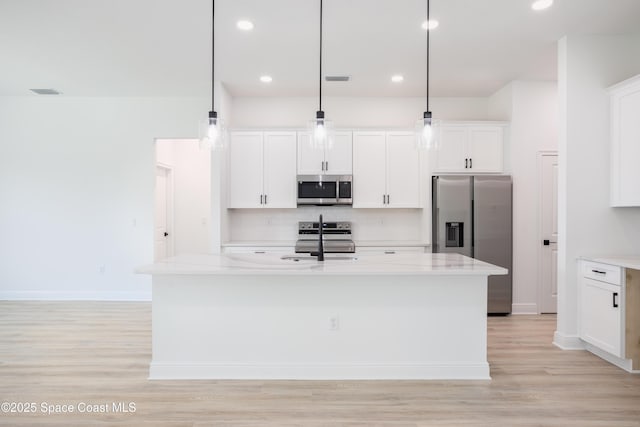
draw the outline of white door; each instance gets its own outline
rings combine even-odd
[[[229,208],[259,208],[263,206],[264,197],[263,186],[263,160],[262,145],[263,137],[261,132],[232,132],[229,147]],[[293,163],[295,168],[295,157]]]
[[[502,148],[503,142],[503,128],[496,126],[485,126],[481,127],[473,127],[469,129],[469,135],[468,164],[470,173],[483,172],[501,172],[503,169],[503,152]]]
[[[264,158],[263,162],[264,166],[264,202],[263,207],[268,208],[297,208],[296,153],[296,132],[265,132],[264,137],[263,148]]]
[[[354,132],[353,137],[353,208],[380,208],[386,206],[385,202],[386,192],[386,153],[385,132]]]
[[[325,159],[326,169],[324,173],[338,175],[351,175],[353,170],[352,159],[352,132],[336,132],[333,136],[333,143],[330,148],[326,150]]]
[[[468,169],[465,169],[465,160],[467,156],[468,128],[463,126],[451,126],[443,125],[440,129],[438,138],[437,149],[436,172],[468,172]]]
[[[421,189],[420,182],[420,154],[417,148],[415,132],[389,132],[386,137],[387,149],[387,203],[388,207],[400,208],[420,208],[420,193]]]
[[[558,235],[558,223],[557,219],[558,203],[558,158],[556,153],[543,153],[540,157],[540,231],[539,242],[541,246],[540,278],[540,313],[557,313],[557,267],[558,251],[557,247]]]
[[[155,213],[154,236],[154,257],[156,261],[172,256],[172,230],[170,228],[170,219],[172,216],[172,201],[170,177],[171,169],[157,165],[156,170],[155,193]]]

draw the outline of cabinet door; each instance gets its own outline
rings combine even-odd
[[[638,82],[612,98],[612,144],[611,163],[612,185],[612,206],[640,206],[640,168],[638,164],[640,157],[640,82]]]
[[[474,173],[481,172],[502,172],[503,168],[503,131],[502,127],[496,126],[479,126],[469,128],[468,150],[469,166],[470,172]]]
[[[352,132],[344,132],[336,132],[333,136],[333,143],[330,148],[327,149],[325,154],[326,168],[325,173],[336,175],[351,175],[353,170],[352,159]]]
[[[266,132],[264,135],[263,151],[264,155],[264,188],[265,202],[263,206],[267,208],[296,208],[296,132]]]
[[[588,278],[581,277],[581,306],[580,310],[581,330],[580,337],[591,344],[616,356],[622,357],[622,311],[621,306],[623,299],[621,293],[621,287]]]
[[[467,143],[468,139],[468,129],[464,126],[454,126],[442,125],[439,130],[438,135],[435,172],[470,172],[468,168]]]
[[[307,132],[297,132],[297,173],[303,175],[318,175],[323,173],[323,164],[325,154],[323,149],[313,148],[310,142],[310,134]]]
[[[401,208],[419,208],[421,199],[420,172],[420,154],[417,148],[415,133],[409,132],[391,132],[386,134],[387,154],[387,181],[388,207]]]
[[[229,146],[229,208],[258,208],[262,207],[261,200],[261,195],[263,195],[263,155],[262,151],[263,143],[263,137],[261,132],[233,132],[230,136],[231,140]]]
[[[385,132],[354,132],[353,137],[353,208],[380,208],[385,206],[383,198],[386,194],[386,153]]]

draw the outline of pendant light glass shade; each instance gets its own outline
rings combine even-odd
[[[325,119],[323,111],[316,111],[316,118],[308,123],[309,144],[311,148],[320,150],[327,149],[333,148],[334,134],[333,122]]]
[[[226,130],[223,121],[217,116],[217,112],[213,111],[209,111],[209,117],[201,121],[199,127],[199,135],[200,149],[219,150],[224,149],[226,145]]]
[[[432,115],[430,111],[428,111],[423,113],[423,118],[419,120],[416,125],[417,143],[418,148],[423,149],[432,149],[437,147],[436,129],[434,128],[434,124],[432,119]]]

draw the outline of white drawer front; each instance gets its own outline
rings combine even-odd
[[[583,264],[583,276],[588,278],[620,286],[621,284],[621,267],[606,264],[584,261]]]

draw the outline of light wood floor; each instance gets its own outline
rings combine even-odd
[[[150,358],[150,303],[78,302],[0,302],[0,402],[28,402],[58,404],[135,402],[136,413],[73,414],[59,415],[0,413],[0,425],[48,425],[271,426],[591,426],[640,426],[640,375],[629,374],[586,352],[558,350],[551,343],[556,316],[489,317],[489,358],[493,381],[154,381],[146,380]]]

